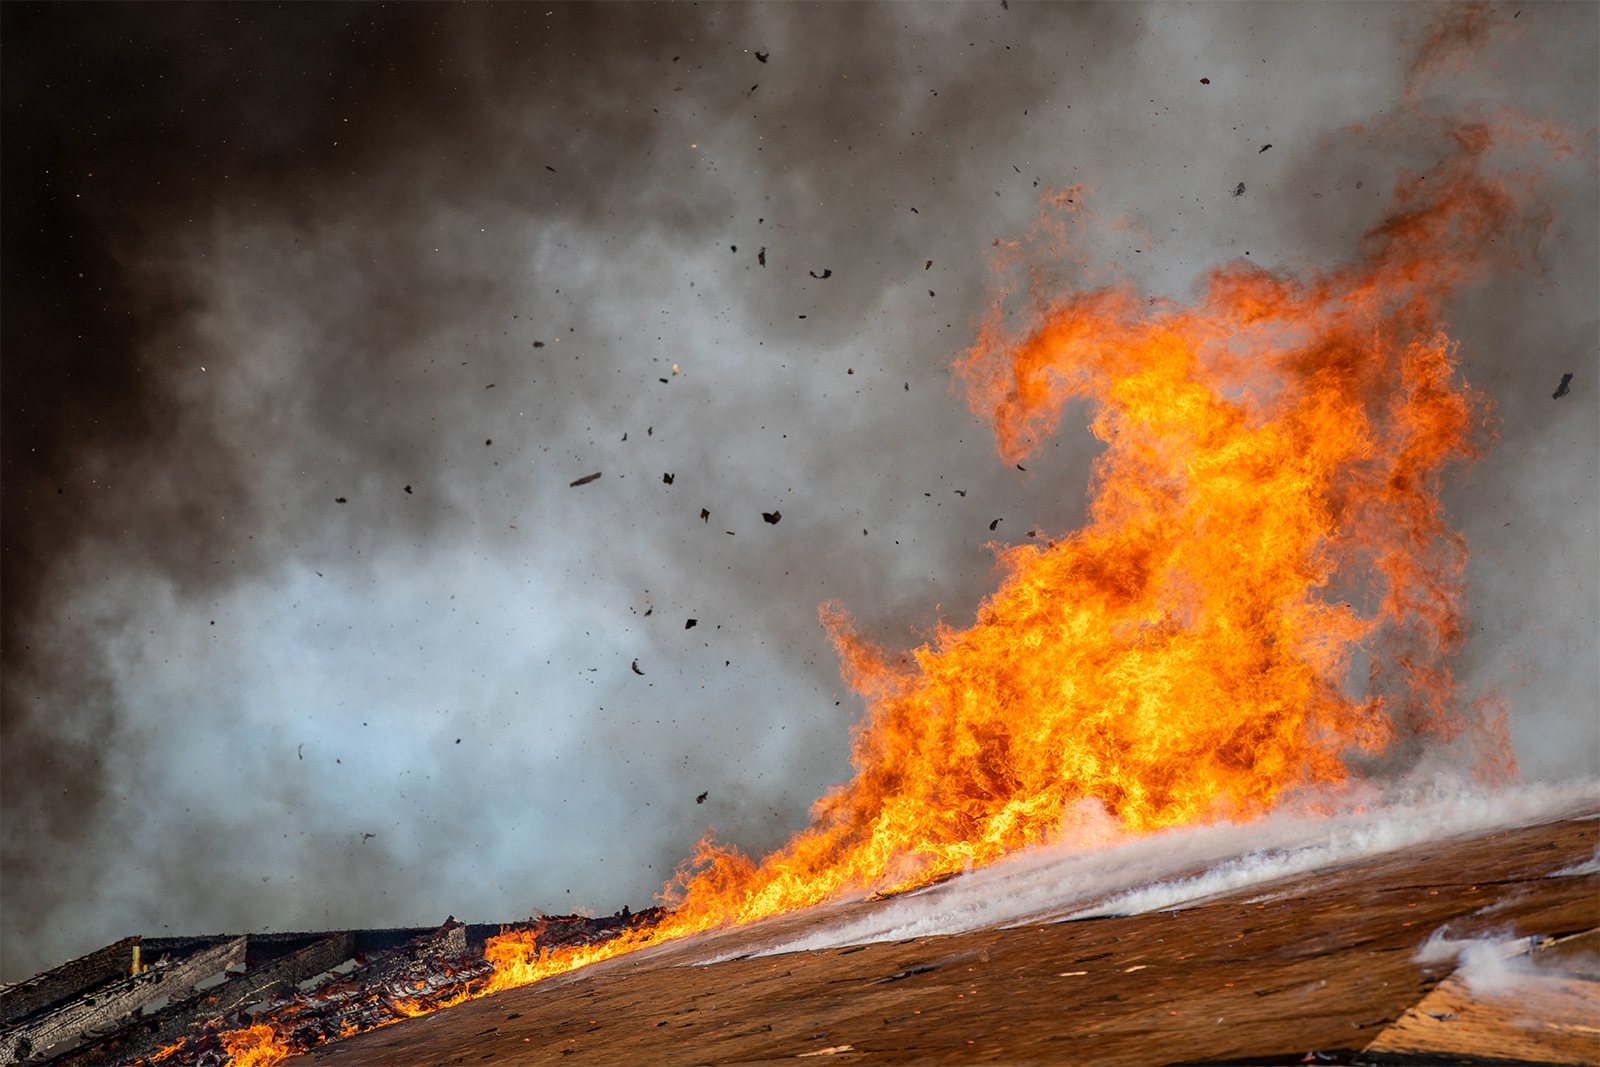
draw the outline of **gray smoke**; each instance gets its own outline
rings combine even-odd
[[[380,60],[303,44],[287,29],[236,41],[247,78],[269,49],[308,48],[349,96],[247,83],[249,127],[276,162],[190,190],[183,155],[153,165],[184,194],[147,202],[108,267],[142,311],[134,349],[142,390],[122,432],[68,444],[74,512],[32,522],[37,590],[8,613],[4,978],[12,981],[127,934],[422,924],[645,905],[705,830],[759,853],[805,825],[808,803],[848,774],[849,728],[860,706],[845,692],[815,609],[837,597],[876,639],[907,648],[937,619],[966,624],[994,582],[989,544],[1081,523],[1094,441],[1074,419],[1024,473],[1004,466],[946,373],[984,308],[993,243],[1025,232],[1046,189],[1082,184],[1098,217],[1119,221],[1099,252],[1154,295],[1185,296],[1196,272],[1237,255],[1269,267],[1323,265],[1352,256],[1402,170],[1427,167],[1351,127],[1395,109],[1424,11],[1409,7],[991,5],[430,8],[403,51]],[[1476,631],[1463,659],[1470,684],[1506,687],[1525,776],[1565,780],[1597,771],[1597,374],[1594,6],[1531,6],[1499,27],[1489,50],[1435,111],[1512,101],[1587,136],[1578,158],[1552,165],[1554,224],[1529,270],[1470,293],[1452,320],[1469,379],[1498,401],[1501,444],[1453,490],[1449,503],[1471,544]],[[220,77],[197,50],[193,83]]]

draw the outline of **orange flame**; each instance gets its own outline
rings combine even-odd
[[[868,710],[854,737],[855,778],[814,805],[812,826],[759,863],[706,839],[675,881],[676,910],[651,929],[630,931],[602,944],[541,954],[532,932],[492,940],[493,990],[521,984],[672,937],[788,911],[867,887],[914,885],[1052,838],[1100,810],[1129,832],[1261,814],[1291,795],[1346,781],[1353,760],[1378,758],[1401,742],[1474,735],[1485,776],[1515,774],[1502,716],[1463,703],[1449,661],[1464,639],[1464,540],[1451,529],[1438,495],[1447,468],[1474,459],[1493,432],[1490,402],[1458,380],[1455,347],[1440,323],[1443,304],[1494,267],[1514,266],[1520,241],[1546,220],[1522,209],[1516,190],[1487,176],[1486,155],[1512,135],[1503,127],[1440,124],[1450,152],[1432,173],[1399,182],[1390,215],[1366,236],[1357,263],[1305,277],[1234,262],[1203,275],[1194,305],[1144,298],[1127,282],[1032,298],[1021,329],[1007,330],[1012,292],[1004,291],[956,370],[1008,463],[1028,456],[1074,401],[1086,404],[1104,450],[1096,461],[1089,523],[1055,542],[998,549],[1003,581],[966,630],[940,626],[924,646],[894,659],[858,636],[842,607],[825,604],[820,613]],[[1047,199],[1046,238],[1082,225],[1080,189]],[[1369,663],[1363,693],[1348,676],[1358,656]]]
[[[246,1028],[230,1031],[220,1035],[223,1046],[229,1057],[230,1067],[270,1067],[288,1057],[291,1050],[281,1039],[276,1029],[269,1024],[258,1024]]]

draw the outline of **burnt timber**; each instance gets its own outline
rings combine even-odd
[[[647,920],[652,914],[594,919],[578,916],[549,917],[513,924],[469,925],[450,920],[440,927],[156,938],[130,937],[0,992],[0,1063],[46,1063],[84,1067],[139,1063],[184,1039],[251,1024],[259,1012],[298,1005],[299,993],[336,982],[349,992],[320,1018],[307,1018],[306,1024],[331,1037],[346,1029],[375,1027],[407,1015],[395,1003],[402,998],[424,997],[422,991],[453,990],[463,982],[487,975],[491,969],[481,956],[487,939],[507,929],[539,926],[542,941],[553,946],[604,938],[621,925]]]

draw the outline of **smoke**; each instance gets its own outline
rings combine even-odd
[[[1528,938],[1484,936],[1460,939],[1452,938],[1445,928],[1434,932],[1412,957],[1420,963],[1454,962],[1453,977],[1464,985],[1471,994],[1482,997],[1506,997],[1529,992],[1530,980],[1548,976],[1565,977],[1576,974],[1594,974],[1596,967],[1596,956],[1591,952],[1574,952],[1552,965],[1547,960],[1543,964],[1528,951],[1537,946],[1537,940]]]
[[[1494,793],[1480,792],[1441,780],[1346,799],[1343,811],[1280,812],[1252,823],[1180,828],[1139,837],[1083,835],[1069,831],[1058,846],[1020,854],[934,887],[898,896],[859,918],[832,922],[796,941],[763,945],[761,952],[785,952],[958,933],[1004,925],[1073,920],[1170,910],[1259,885],[1264,893],[1251,903],[1305,890],[1277,884],[1314,871],[1452,836],[1551,820],[1587,803],[1595,794],[1595,782],[1566,787],[1522,786]],[[1569,871],[1550,871],[1548,877],[1565,876]]]
[[[804,824],[809,801],[846,776],[851,702],[814,612],[841,599],[874,639],[905,645],[939,617],[963,625],[992,584],[990,543],[1079,524],[1094,441],[1071,427],[1029,472],[1004,469],[947,376],[985,303],[991,245],[1028,228],[1043,189],[1081,182],[1127,242],[1101,251],[1154,295],[1183,296],[1198,270],[1234,255],[1271,266],[1347,259],[1403,170],[1427,170],[1425,138],[1404,152],[1351,127],[1397,106],[1423,25],[1411,9],[988,6],[778,7],[316,8],[286,16],[222,8],[110,9],[89,21],[42,9],[4,8],[5,145],[4,890],[3,978],[13,980],[125,935],[491,920],[646,902],[708,825],[749,852],[765,852]],[[1456,312],[1468,378],[1498,402],[1500,444],[1450,501],[1471,546],[1477,630],[1463,657],[1470,683],[1508,686],[1524,774],[1561,781],[1596,771],[1596,365],[1593,99],[1592,8],[1498,12],[1470,74],[1431,83],[1439,113],[1509,99],[1590,139],[1551,171],[1553,225],[1529,270],[1479,291]]]

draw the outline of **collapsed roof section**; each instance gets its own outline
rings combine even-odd
[[[269,1012],[280,1022],[287,1020],[313,1044],[427,1011],[464,990],[467,983],[492,971],[483,953],[488,939],[509,929],[536,930],[541,944],[566,945],[607,938],[620,927],[649,919],[653,913],[625,913],[596,919],[579,916],[544,917],[514,924],[463,924],[451,918],[438,927],[152,938],[132,936],[0,991],[0,1064],[37,1063],[97,1067],[172,1056],[171,1063],[202,1064],[227,1061],[217,1035],[252,1023]]]

